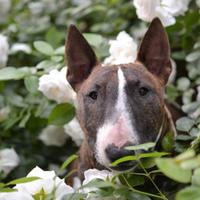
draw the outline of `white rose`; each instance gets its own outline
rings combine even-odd
[[[34,200],[34,199],[30,194],[23,192],[25,191],[21,192],[16,191],[14,192],[4,192],[0,193],[0,199],[3,200]]]
[[[35,195],[42,190],[44,190],[44,193],[48,195],[49,194],[51,194],[55,189],[55,198],[56,200],[60,200],[66,195],[74,192],[74,189],[71,187],[65,184],[64,180],[57,177],[54,171],[44,171],[38,167],[36,167],[26,176],[29,177],[38,177],[42,178],[31,182],[30,182],[19,184],[18,184],[13,188],[21,192],[27,193],[31,195]]]
[[[152,21],[152,20],[155,16],[155,12],[156,6],[157,8],[160,4],[160,0],[133,0],[133,3],[136,9],[136,13],[139,18],[145,21]]]
[[[5,67],[8,59],[9,47],[8,40],[7,42],[7,37],[3,35],[0,34],[0,68],[3,67]]]
[[[91,181],[96,179],[107,180],[111,180],[114,175],[113,172],[111,172],[107,170],[90,169],[88,169],[88,170],[84,172],[84,177],[83,186],[87,184]],[[90,199],[90,194],[87,193],[89,193],[93,191],[99,190],[97,188],[93,187],[85,187],[87,186],[83,187],[82,192],[88,194],[87,198],[88,199]]]
[[[10,171],[12,171],[15,167],[19,165],[20,160],[18,155],[17,154],[14,149],[11,149],[8,148],[0,150],[0,171],[3,171],[6,175],[10,173]]]
[[[25,53],[30,54],[32,51],[29,45],[28,45],[24,43],[17,43],[13,44],[10,50],[10,53],[14,53],[13,54],[18,52],[21,51]]]
[[[123,31],[119,33],[116,39],[117,40],[113,40],[109,41],[110,46],[109,51],[110,55],[109,57],[105,59],[104,63],[107,64],[118,64],[134,62],[137,54],[137,45],[135,41],[124,31]]]
[[[76,145],[80,146],[80,145],[82,142],[84,138],[84,135],[82,130],[79,124],[79,123],[76,118],[75,118],[71,120],[68,124],[64,125],[65,133],[71,137],[72,139],[76,144]]]
[[[148,22],[152,21],[153,18],[158,17],[160,18],[164,26],[169,26],[175,23],[175,19],[174,16],[182,15],[188,10],[188,6],[191,0],[175,0],[177,1],[171,0],[133,0],[133,3],[136,8],[136,12],[138,17],[143,20]]]
[[[174,16],[177,16],[182,15],[188,10],[188,6],[191,0],[175,0],[177,1],[173,0],[161,0],[161,6],[163,6],[166,11],[167,11]]]
[[[106,170],[90,169],[88,169],[88,170],[84,172],[84,178],[83,185],[85,185],[91,181],[95,179],[99,179],[103,180],[110,179],[114,176],[113,172]]]
[[[59,146],[63,146],[65,143],[67,136],[64,131],[63,127],[59,127],[52,125],[50,125],[48,126],[42,130],[43,131],[39,134],[39,138],[45,145],[50,146],[48,145]]]
[[[50,73],[45,75],[41,76],[39,80],[39,87],[38,89],[48,98],[52,100],[55,100],[57,103],[72,102],[75,100],[76,96],[75,92],[73,90],[66,79],[66,75],[67,69],[65,66],[61,71],[55,70],[50,71]]]

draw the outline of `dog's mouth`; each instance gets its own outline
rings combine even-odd
[[[111,164],[110,169],[117,171],[126,171],[135,169],[138,165],[138,162],[136,161],[125,161],[127,162],[120,163],[115,166],[112,166]]]
[[[123,158],[130,156],[130,159],[131,159],[131,155],[132,156],[135,154],[134,151],[130,150],[126,150],[125,147],[121,148],[119,148],[112,144],[113,145],[109,145],[106,149],[105,152],[110,162],[110,166],[108,167],[112,170],[121,171],[126,171],[132,169],[134,169],[138,164],[138,163],[135,159],[134,161],[132,160],[126,160],[127,158],[124,161]]]

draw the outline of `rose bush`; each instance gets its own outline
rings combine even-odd
[[[129,1],[121,0],[111,1],[99,0],[95,1],[65,0],[56,1],[42,0],[33,1],[29,0],[0,0],[0,131],[0,199],[80,199],[153,199],[158,198],[162,199],[171,198],[172,193],[179,200],[190,199],[190,194],[199,197],[199,150],[200,142],[199,138],[200,130],[200,41],[200,5],[199,0],[179,0],[175,1],[155,0],[137,0]],[[186,152],[174,158],[159,158],[166,154],[154,153],[145,157],[154,157],[146,165],[140,162],[139,158],[131,158],[137,160],[143,171],[139,174],[129,172],[111,175],[109,171],[101,171],[93,169],[87,171],[82,185],[78,179],[74,179],[74,190],[66,185],[63,180],[56,176],[70,176],[70,172],[66,168],[72,159],[70,155],[75,153],[84,136],[75,116],[76,96],[66,80],[66,64],[64,60],[64,45],[67,29],[71,23],[76,24],[93,47],[100,60],[105,63],[116,64],[134,62],[141,39],[147,29],[148,23],[155,17],[159,17],[165,26],[170,40],[174,70],[166,89],[166,99],[186,114],[176,122],[176,128],[187,133],[187,135],[179,135],[174,143],[168,135],[162,140],[163,151],[173,149],[177,153]],[[162,189],[161,184],[157,184],[154,178],[161,173],[173,180],[167,179],[165,183],[174,191]],[[34,166],[39,166],[45,170],[54,168],[57,172],[44,171]],[[12,182],[13,179],[28,176],[24,179]],[[41,179],[34,180],[26,179],[35,176]],[[157,170],[146,169],[146,168],[154,166]],[[150,187],[144,187],[148,182],[152,183]],[[195,151],[185,151],[189,148]]]

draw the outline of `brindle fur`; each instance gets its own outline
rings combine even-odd
[[[132,63],[102,67],[96,58],[95,54],[90,46],[78,30],[73,26],[70,27],[66,46],[66,56],[68,63],[68,68],[67,79],[77,93],[77,117],[80,123],[81,127],[85,134],[85,139],[82,144],[78,153],[78,160],[72,164],[72,168],[77,170],[77,174],[82,180],[84,171],[90,168],[96,168],[100,169],[105,168],[97,162],[95,155],[95,145],[97,130],[104,122],[105,117],[109,117],[112,111],[112,107],[116,102],[118,90],[117,89],[117,70],[119,66],[125,75],[127,80],[127,84],[125,89],[127,94],[129,105],[127,105],[130,113],[134,113],[135,120],[133,125],[140,134],[139,137],[139,143],[143,143],[151,141],[155,141],[160,128],[163,122],[163,126],[162,137],[170,128],[169,119],[166,114],[166,105],[164,99],[164,87],[167,81],[171,71],[170,54],[170,49],[168,39],[164,29],[159,19],[154,19],[145,35],[139,50],[136,61]],[[138,94],[138,89],[142,86],[148,87],[151,92],[145,99],[140,97]],[[98,91],[98,101],[94,102],[90,99],[88,99],[88,94],[93,90]]]

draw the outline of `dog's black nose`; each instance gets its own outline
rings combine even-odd
[[[110,161],[113,162],[120,158],[125,157],[123,156],[133,155],[134,153],[134,151],[127,150],[123,148],[119,148],[112,144],[113,145],[109,145],[105,150],[107,156]]]
[[[111,163],[119,159],[120,158],[131,155],[134,155],[134,151],[132,151],[124,149],[124,147],[120,148],[119,148],[112,144],[113,145],[109,145],[105,150],[107,157],[110,161]],[[126,161],[128,162],[124,162],[119,164],[115,167],[110,167],[113,169],[121,171],[129,169],[136,165],[136,162],[134,161]]]

